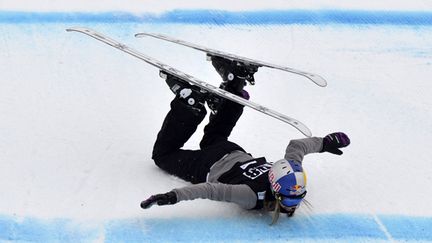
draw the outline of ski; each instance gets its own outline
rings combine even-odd
[[[327,86],[326,80],[320,76],[316,74],[311,73],[284,66],[278,65],[273,64],[261,61],[248,58],[225,52],[198,45],[193,43],[178,39],[168,36],[160,34],[142,32],[134,35],[138,38],[148,36],[162,40],[178,44],[204,52],[209,56],[216,56],[223,57],[228,59],[237,61],[247,65],[255,66],[257,68],[262,67],[266,67],[280,70],[292,73],[303,76],[307,78],[319,86],[323,87]]]
[[[283,114],[260,105],[242,98],[224,90],[214,86],[206,82],[184,73],[176,69],[153,58],[143,54],[138,51],[131,48],[126,45],[119,42],[93,30],[88,28],[76,27],[78,28],[69,28],[65,30],[71,32],[71,31],[83,33],[115,48],[144,61],[160,70],[160,72],[164,72],[170,74],[191,84],[197,86],[206,91],[240,104],[251,108],[270,116],[289,124],[306,136],[311,138],[312,134],[308,127],[298,120],[291,118]]]

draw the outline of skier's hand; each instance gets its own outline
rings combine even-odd
[[[327,152],[339,155],[341,155],[344,153],[338,148],[342,148],[347,146],[350,144],[350,140],[348,136],[344,133],[340,132],[335,132],[337,133],[332,133],[328,135],[323,138],[323,147],[321,151],[319,152]]]
[[[141,202],[141,208],[146,209],[150,208],[152,206],[156,203],[158,204],[156,205],[164,205],[173,204],[177,203],[177,198],[176,194],[172,191],[164,194],[159,194],[153,195],[147,199]]]

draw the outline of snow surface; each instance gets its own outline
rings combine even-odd
[[[432,180],[430,140],[432,136],[432,85],[431,50],[432,28],[428,26],[357,25],[201,25],[137,23],[83,23],[54,23],[0,24],[0,193],[0,226],[12,225],[11,221],[47,229],[46,220],[66,219],[58,228],[90,228],[89,238],[97,241],[126,239],[135,240],[133,230],[143,234],[151,223],[180,227],[187,220],[201,220],[195,226],[198,231],[209,221],[215,229],[224,225],[246,229],[255,220],[261,222],[260,234],[267,235],[272,232],[266,228],[270,215],[244,211],[232,204],[200,200],[185,202],[169,207],[156,207],[143,211],[138,204],[148,196],[189,184],[158,169],[151,159],[152,145],[173,96],[154,67],[83,35],[64,31],[72,25],[91,27],[188,73],[216,85],[221,81],[201,52],[148,38],[134,39],[133,34],[142,31],[162,33],[221,50],[317,73],[327,79],[329,87],[321,88],[304,78],[279,71],[262,68],[256,76],[257,86],[247,88],[252,100],[303,121],[317,137],[335,131],[345,131],[353,142],[342,157],[329,154],[313,154],[305,157],[304,165],[308,175],[308,200],[314,208],[300,207],[293,224],[302,229],[303,221],[320,225],[322,231],[326,226],[317,222],[346,222],[332,215],[358,215],[365,217],[364,230],[373,222],[381,227],[376,238],[373,229],[362,236],[388,240],[397,237],[400,227],[397,220],[427,217],[420,227],[425,233],[430,229]],[[270,160],[280,159],[290,139],[303,137],[294,128],[247,108],[231,138],[255,156],[265,156]],[[53,5],[45,8],[43,0],[39,6],[18,4],[13,1],[2,1],[1,9],[51,10],[80,8],[78,4]],[[186,146],[195,149],[202,133],[200,129]],[[408,9],[430,7],[428,1],[415,1]],[[42,240],[30,232],[24,240]],[[405,8],[408,2],[387,6]],[[110,2],[107,7],[118,8],[117,2]],[[162,4],[155,4],[156,10],[167,8]],[[161,228],[148,234],[155,234],[167,230]],[[113,222],[104,228],[99,222]],[[139,8],[138,2],[130,1],[130,5]],[[100,9],[86,2],[89,9]],[[0,228],[0,235],[10,232]],[[205,8],[217,8],[209,3]],[[263,241],[270,238],[250,238]],[[178,222],[177,226],[164,220]],[[277,6],[281,1],[271,1]],[[257,3],[255,8],[265,8]],[[430,235],[423,239],[432,240]]]

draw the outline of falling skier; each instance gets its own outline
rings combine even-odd
[[[320,152],[328,152],[339,155],[343,154],[340,149],[349,145],[350,141],[347,135],[341,132],[332,133],[324,137],[315,137],[291,140],[286,149],[284,158],[274,163],[267,162],[264,157],[254,158],[241,147],[235,143],[228,141],[229,135],[243,112],[242,105],[201,92],[199,88],[166,73],[166,82],[176,96],[171,103],[171,109],[166,116],[154,146],[152,158],[160,168],[187,181],[191,182],[195,185],[178,188],[166,193],[153,195],[140,204],[143,209],[149,208],[153,205],[170,205],[181,201],[201,198],[219,201],[232,202],[246,209],[260,209],[264,208],[270,211],[274,211],[273,224],[278,219],[279,211],[291,217],[300,205],[306,194],[306,176],[301,163],[305,154]],[[249,99],[249,93],[243,89],[247,80],[253,80],[253,76],[256,71],[238,63],[224,58],[212,56],[212,64],[223,79],[221,88],[245,99]],[[205,101],[212,110],[209,122],[204,129],[204,135],[200,143],[200,150],[189,150],[181,149],[186,142],[193,134],[206,115]]]

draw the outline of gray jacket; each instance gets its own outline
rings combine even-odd
[[[257,203],[259,195],[252,190],[247,184],[228,184],[220,183],[218,180],[223,174],[231,170],[236,163],[243,162],[253,159],[251,155],[241,151],[234,151],[228,154],[227,154],[212,166],[207,176],[207,182],[179,188],[173,190],[177,197],[177,201],[192,200],[200,198],[219,201],[232,202],[237,204],[241,207],[247,209],[253,209]],[[304,155],[321,151],[322,147],[323,138],[317,137],[291,140],[286,149],[286,151],[284,159],[302,162]]]

